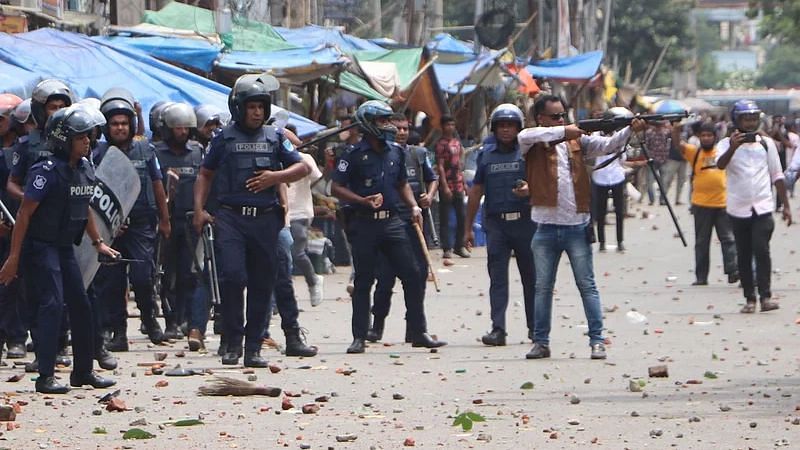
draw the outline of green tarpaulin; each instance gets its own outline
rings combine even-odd
[[[285,41],[269,24],[251,21],[246,19],[234,19],[231,36],[222,36],[223,41],[229,50],[247,51],[272,51],[296,47]],[[146,23],[173,28],[198,31],[204,33],[216,33],[214,14],[209,10],[176,2],[171,2],[159,11],[145,11],[142,21]]]
[[[339,84],[340,88],[364,97],[371,100],[375,100],[388,101],[388,99],[373,89],[367,81],[350,72],[340,72]],[[335,84],[335,78],[328,76],[324,77],[324,79],[329,82]]]
[[[419,69],[422,52],[422,48],[414,48],[410,49],[402,49],[383,51],[360,51],[353,54],[357,60],[365,61],[386,62],[395,63],[398,73],[401,91],[407,89],[413,78]]]

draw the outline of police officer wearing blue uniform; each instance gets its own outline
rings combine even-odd
[[[370,291],[375,280],[379,252],[403,284],[406,309],[406,320],[410,341],[414,347],[436,348],[447,344],[428,335],[424,309],[423,267],[415,263],[414,251],[403,221],[398,214],[398,207],[401,201],[411,212],[411,221],[422,225],[421,211],[408,184],[403,148],[394,142],[395,128],[391,123],[392,109],[382,101],[366,101],[357,109],[356,118],[365,137],[342,157],[333,176],[332,193],[351,208],[347,225],[348,239],[352,246],[355,275],[352,303],[352,332],[354,340],[347,350],[348,353],[364,353],[369,323]]]
[[[236,365],[244,352],[244,365],[248,367],[267,367],[267,362],[260,353],[277,267],[277,237],[286,217],[277,197],[277,185],[298,180],[307,174],[308,170],[294,146],[275,127],[264,125],[270,114],[272,85],[278,84],[274,77],[246,75],[237,80],[229,96],[229,109],[234,123],[225,127],[213,138],[194,187],[194,226],[199,235],[204,225],[213,221],[215,228],[215,250],[217,258],[226,347],[222,360],[224,365]],[[205,209],[213,181],[214,193],[219,205],[213,218]],[[243,316],[245,287],[247,291],[246,325]]]
[[[89,150],[89,133],[94,125],[92,115],[79,108],[69,108],[54,113],[46,125],[47,143],[53,155],[32,166],[12,236],[11,251],[0,272],[0,282],[7,285],[16,277],[21,260],[29,299],[38,306],[38,328],[36,348],[39,376],[36,382],[36,391],[51,394],[67,393],[69,388],[55,381],[54,372],[61,321],[65,302],[72,318],[72,342],[75,365],[69,380],[72,387],[90,385],[96,388],[106,388],[116,384],[112,380],[100,377],[92,371],[93,344],[92,311],[83,283],[80,269],[76,261],[73,244],[79,243],[85,230],[99,253],[115,258],[119,254],[106,245],[100,237],[89,212],[89,200],[93,194],[95,181],[92,167],[87,158]]]
[[[531,220],[525,169],[525,162],[520,153],[517,136],[524,126],[524,116],[520,109],[512,104],[500,104],[490,115],[490,127],[493,134],[486,139],[478,154],[476,171],[467,206],[467,219],[465,225],[465,245],[468,249],[474,245],[473,224],[480,205],[480,199],[484,197],[483,225],[487,235],[487,252],[490,281],[490,298],[492,331],[482,337],[482,342],[489,346],[506,346],[506,312],[509,300],[509,262],[513,250],[522,282],[527,327],[532,339],[535,283],[534,262],[530,243],[536,228],[535,223]]]
[[[182,338],[181,328],[187,325],[197,284],[197,276],[192,273],[193,260],[197,241],[197,237],[187,222],[186,214],[193,211],[193,186],[202,163],[202,150],[199,142],[188,139],[197,126],[195,113],[192,107],[184,103],[173,103],[165,108],[161,115],[161,140],[155,146],[165,182],[168,198],[172,233],[169,240],[162,241],[161,246],[162,255],[165,265],[165,295],[171,307],[171,312],[165,315],[166,326],[165,337],[172,339]],[[190,349],[197,350],[203,345],[200,336],[194,336],[190,341]],[[206,321],[208,312],[206,308]]]
[[[405,165],[407,176],[407,182],[421,208],[429,208],[433,197],[438,187],[438,178],[432,168],[427,156],[427,150],[423,147],[407,145],[409,134],[409,120],[401,114],[395,114],[392,118],[392,122],[397,131],[394,141],[404,149]],[[373,299],[372,313],[373,317],[372,325],[367,334],[367,340],[371,342],[381,341],[383,335],[385,320],[389,313],[391,302],[392,291],[396,280],[396,276],[388,262],[381,258],[377,275],[377,281]],[[411,211],[401,202],[398,206],[398,214],[405,224],[406,231],[412,246],[416,264],[426,270],[420,271],[423,293],[427,282],[428,267],[426,258],[411,220]],[[407,330],[405,341],[409,342],[410,337]]]
[[[157,229],[164,237],[169,238],[171,230],[160,166],[153,146],[145,138],[135,135],[137,127],[133,95],[123,88],[112,88],[103,95],[101,110],[107,120],[104,132],[107,142],[101,142],[92,154],[95,165],[99,165],[110,146],[116,146],[129,157],[141,180],[141,190],[128,217],[128,223],[123,233],[114,240],[113,247],[126,258],[136,260],[128,264],[124,263],[101,267],[96,278],[98,297],[110,303],[109,319],[113,337],[106,348],[112,351],[128,351],[127,328],[126,290],[129,277],[141,315],[142,325],[151,342],[157,344],[163,342],[165,338],[155,316],[154,289],[154,255]]]

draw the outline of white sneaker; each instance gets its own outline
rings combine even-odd
[[[309,285],[310,296],[310,300],[312,307],[315,307],[322,303],[323,294],[324,278],[318,275],[316,277],[316,283],[310,286]]]

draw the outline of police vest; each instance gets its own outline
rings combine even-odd
[[[5,185],[0,186],[0,198],[6,206],[11,214],[15,216],[19,206],[19,201],[8,194]],[[5,163],[10,177],[10,173],[14,153],[13,146],[2,149],[4,161]]]
[[[126,154],[131,161],[139,176],[141,183],[141,189],[134,205],[132,211],[138,210],[140,211],[144,209],[155,210],[156,208],[155,196],[153,188],[153,183],[148,168],[148,161],[155,157],[154,149],[146,139],[140,140],[133,140],[130,145],[130,149]]]
[[[87,159],[83,158],[75,169],[70,168],[67,162],[53,156],[35,164],[32,168],[41,168],[48,171],[55,171],[59,179],[58,190],[49,194],[39,205],[31,218],[28,233],[31,238],[59,246],[65,246],[78,245],[81,241],[88,218],[90,200],[93,194],[96,181],[93,168]]]
[[[431,180],[423,180],[423,167],[426,156],[425,154],[426,150],[423,148],[415,146],[408,146],[405,152],[405,161],[407,177],[407,181],[412,190],[412,191],[417,198],[426,192],[425,183]]]
[[[42,135],[40,130],[34,129],[27,135],[27,139],[23,141],[19,141],[16,155],[12,155],[12,162],[13,166],[20,164],[24,165],[22,168],[23,182],[27,181],[27,176],[30,169],[35,163],[43,160],[52,156],[52,152],[47,149],[46,142]]]
[[[261,196],[270,197],[275,197],[275,187],[271,187],[258,193],[253,193],[247,190],[246,181],[254,176],[254,172],[258,170],[266,170],[277,171],[282,169],[278,156],[278,150],[283,138],[276,127],[265,126],[253,134],[246,134],[232,124],[222,129],[221,133],[225,148],[224,152],[225,156],[217,172],[214,184],[218,196],[223,200],[225,196],[245,194],[243,198],[250,197],[255,199]]]
[[[483,146],[480,163],[485,169],[484,190],[485,200],[484,205],[485,211],[489,214],[498,214],[510,212],[522,212],[528,209],[528,198],[520,198],[512,192],[518,180],[526,180],[525,162],[522,158],[518,146],[513,151],[505,152],[497,150],[495,143],[488,143]]]
[[[166,143],[160,142],[156,145],[156,149],[160,165],[164,174],[165,182],[169,183],[169,179],[166,174],[167,170],[171,169],[179,175],[179,180],[177,186],[175,186],[173,197],[170,198],[171,208],[178,214],[175,218],[181,218],[185,217],[185,212],[192,211],[194,206],[193,195],[193,187],[202,163],[202,148],[198,142],[189,140],[186,144],[186,153],[182,155],[178,155],[171,151]]]

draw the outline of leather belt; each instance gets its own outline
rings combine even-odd
[[[509,221],[514,221],[518,220],[522,217],[522,213],[518,212],[509,212],[507,213],[503,213],[499,214],[499,216],[502,220]]]
[[[242,216],[249,217],[258,217],[263,215],[274,211],[276,207],[275,206],[269,207],[243,206],[233,206],[222,204],[221,207],[228,210],[232,211]]]
[[[384,220],[389,219],[392,215],[391,210],[380,210],[376,211],[357,211],[355,215],[360,218],[364,218],[374,220]]]

